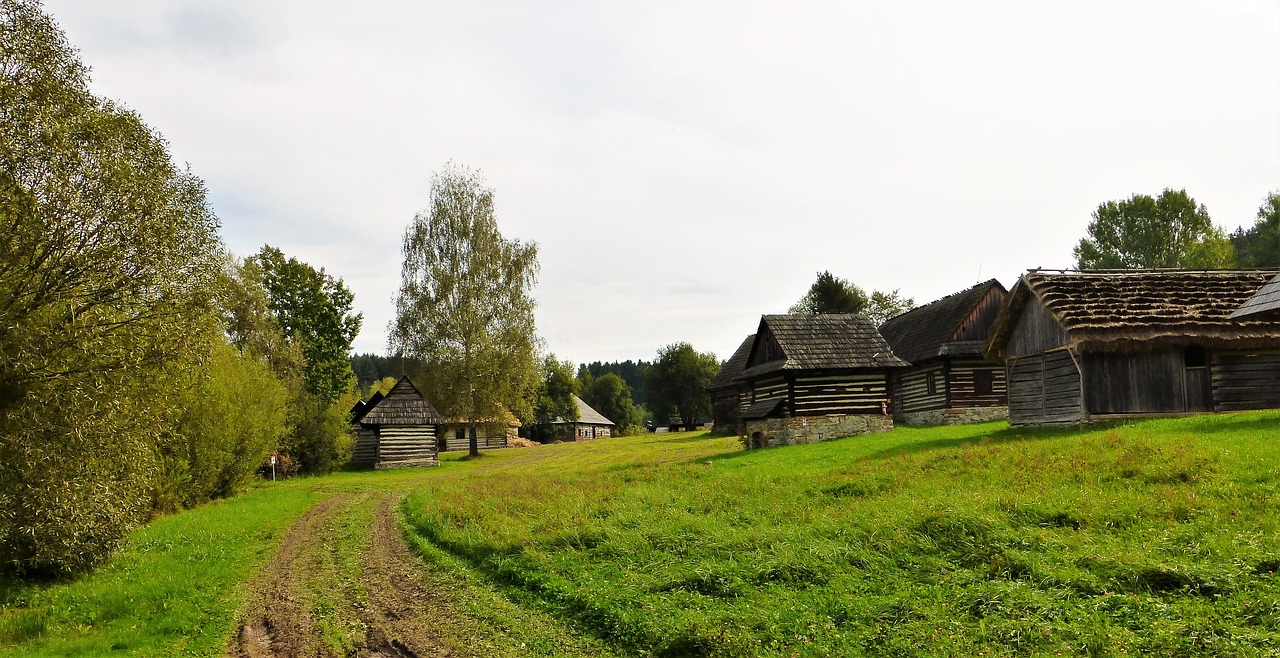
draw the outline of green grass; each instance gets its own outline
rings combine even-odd
[[[1005,424],[909,429],[812,445],[743,452],[734,439],[696,433],[651,435],[490,452],[474,459],[447,453],[438,469],[353,473],[264,485],[250,494],[158,520],[132,536],[125,550],[100,571],[69,583],[0,587],[0,655],[218,655],[233,631],[246,585],[265,564],[291,522],[328,494],[358,493],[329,530],[311,600],[326,647],[340,654],[361,636],[342,607],[362,597],[358,546],[366,540],[372,500],[409,492],[399,508],[411,546],[423,559],[425,580],[448,594],[454,608],[444,640],[461,655],[1002,655],[1276,655],[1280,642],[1280,412],[1261,412],[1145,421],[1074,429],[1011,431]]]
[[[891,434],[751,452],[735,450],[730,440],[684,435],[638,437],[538,450],[491,464],[484,476],[439,480],[419,489],[406,504],[414,532],[529,607],[555,612],[624,652],[664,655],[1035,654],[1138,653],[1172,655],[1243,655],[1278,652],[1280,627],[1280,416],[1273,412],[1138,422],[1083,430],[1011,431],[1003,424],[948,428],[900,428]]]
[[[99,571],[70,583],[9,588],[0,614],[0,652],[15,655],[79,656],[121,652],[154,656],[187,655],[217,655],[227,639],[244,596],[240,588],[269,559],[290,523],[318,501],[321,494],[305,488],[275,488],[204,506],[185,513],[160,518],[133,535],[122,553]]]

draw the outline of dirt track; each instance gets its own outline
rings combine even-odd
[[[326,499],[293,524],[274,558],[250,587],[251,597],[241,618],[240,632],[224,654],[237,658],[307,657],[332,655],[426,657],[452,656],[432,622],[448,602],[425,586],[420,575],[422,566],[407,549],[393,518],[394,495],[385,494],[379,497],[342,495]],[[358,583],[336,576],[328,578],[326,558],[341,539],[342,516],[372,514],[367,541],[359,556]],[[324,636],[324,627],[347,629],[342,647]],[[323,624],[316,617],[319,608],[328,616]]]

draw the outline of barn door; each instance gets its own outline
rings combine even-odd
[[[1197,346],[1189,346],[1184,349],[1186,395],[1187,411],[1195,412],[1208,411],[1212,409],[1212,397],[1211,378],[1204,349]]]

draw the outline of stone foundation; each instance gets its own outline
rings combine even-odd
[[[978,423],[999,420],[1006,420],[1008,416],[1008,406],[991,406],[982,407],[956,408],[904,413],[898,414],[897,420],[902,424],[915,426],[922,425],[952,425]]]
[[[744,421],[744,434],[740,439],[747,448],[805,444],[864,434],[890,432],[893,428],[892,416],[878,414],[870,415],[858,415],[836,414],[836,415],[762,419]]]

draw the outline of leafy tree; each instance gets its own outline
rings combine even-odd
[[[643,422],[643,413],[633,402],[631,389],[619,375],[612,373],[607,373],[593,380],[589,389],[585,390],[582,397],[590,406],[615,423],[622,434],[630,433]]]
[[[597,378],[609,373],[617,374],[631,388],[633,401],[636,406],[643,406],[646,402],[645,374],[651,364],[643,360],[636,361],[627,360],[625,361],[604,363],[599,361],[581,365],[578,372],[579,390],[585,391],[590,389],[590,384]]]
[[[1196,203],[1184,190],[1165,189],[1158,198],[1137,194],[1124,201],[1109,201],[1099,205],[1087,230],[1088,234],[1074,249],[1078,269],[1187,268],[1220,269],[1234,267],[1234,250],[1222,231],[1214,226],[1205,207]]]
[[[579,417],[578,409],[573,397],[577,389],[571,362],[557,360],[553,353],[544,357],[543,368],[543,378],[536,390],[530,434],[531,438],[544,442],[556,438],[553,424],[558,420],[576,421]]]
[[[720,363],[713,353],[698,353],[690,344],[681,342],[669,345],[659,350],[657,358],[647,373],[646,382],[651,409],[655,418],[669,418],[677,414],[686,428],[694,427],[711,414],[711,404],[707,387],[719,371]]]
[[[907,298],[900,296],[898,288],[889,293],[878,291],[873,291],[868,305],[864,312],[877,326],[894,317],[915,308],[914,298]]]
[[[370,398],[375,394],[380,393],[384,396],[388,394],[399,380],[398,378],[389,376],[371,383],[368,389],[365,397]]]
[[[1231,240],[1235,248],[1239,266],[1249,268],[1269,268],[1280,267],[1280,192],[1273,192],[1268,194],[1258,211],[1255,225],[1246,230],[1241,228],[1231,234]]]
[[[427,386],[432,402],[445,416],[467,418],[471,429],[470,455],[479,455],[475,429],[482,419],[501,418],[504,407],[519,417],[527,417],[527,395],[537,385],[536,335],[531,290],[538,272],[536,244],[503,239],[494,216],[493,190],[486,186],[479,172],[451,164],[432,178],[429,209],[417,214],[404,234],[402,280],[396,302],[397,316],[389,331],[392,353],[422,360],[432,377]]]
[[[127,532],[149,514],[152,483],[158,470],[155,448],[182,411],[170,395],[180,373],[209,349],[207,341],[190,339],[187,328],[207,310],[220,269],[219,222],[208,205],[203,182],[172,164],[165,142],[133,112],[89,93],[87,70],[56,25],[35,2],[0,0],[0,539],[1,571],[63,575],[85,570],[105,558]]]
[[[354,297],[342,281],[293,258],[288,258],[278,249],[267,245],[256,255],[249,259],[251,267],[260,269],[262,282],[268,294],[268,305],[284,335],[300,347],[305,360],[304,373],[307,390],[326,404],[331,404],[354,386],[354,378],[349,357],[352,342],[360,329],[362,314],[351,314]]]
[[[869,298],[861,288],[844,279],[836,277],[828,271],[819,272],[816,280],[807,293],[794,305],[788,311],[793,314],[822,314],[855,313],[863,312],[869,303]]]

